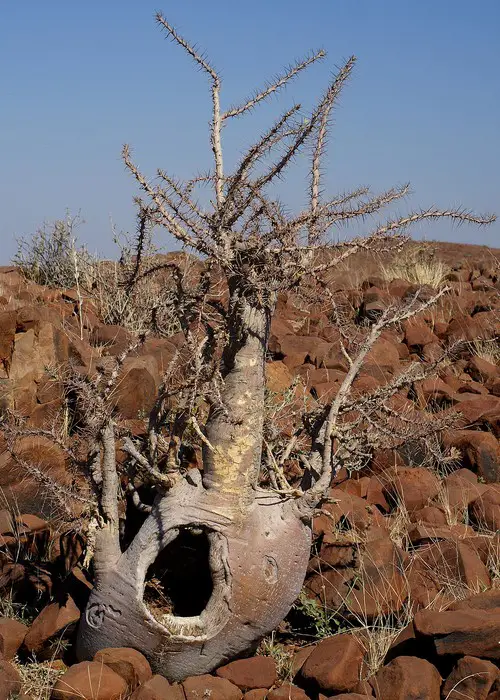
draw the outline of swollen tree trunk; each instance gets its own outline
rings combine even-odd
[[[207,422],[203,477],[195,469],[157,501],[129,548],[116,561],[99,562],[101,549],[96,550],[96,583],[79,629],[76,653],[80,660],[90,659],[102,647],[131,646],[145,653],[155,671],[172,680],[180,680],[189,675],[205,673],[255,645],[260,638],[275,628],[287,613],[301,590],[310,553],[311,533],[307,518],[293,500],[283,501],[277,494],[257,488],[261,457],[263,426],[265,379],[265,356],[272,309],[262,308],[241,296],[236,284],[231,294],[229,327],[231,331],[223,357],[224,384],[220,405],[213,405]],[[212,582],[202,609],[188,616],[172,613],[153,615],[144,599],[146,574],[173,542],[187,537],[207,542],[208,556],[196,575],[201,581],[206,573]]]

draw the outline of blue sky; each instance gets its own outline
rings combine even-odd
[[[0,3],[0,251],[0,263],[6,264],[15,251],[15,237],[30,234],[44,221],[80,211],[86,223],[79,233],[90,248],[110,257],[114,252],[110,221],[121,230],[134,230],[133,197],[138,191],[119,158],[123,142],[131,143],[137,163],[151,176],[158,166],[184,178],[210,167],[210,152],[206,136],[211,102],[206,81],[180,49],[165,39],[152,18],[159,8],[184,35],[204,49],[223,77],[222,107],[240,101],[291,61],[320,46],[328,51],[327,61],[315,66],[266,107],[237,122],[224,136],[230,164],[281,108],[300,100],[306,109],[320,93],[333,68],[353,53],[359,58],[354,75],[340,99],[325,169],[325,191],[332,194],[363,183],[379,190],[410,180],[415,195],[397,209],[403,214],[412,206],[463,205],[481,212],[500,212],[500,2],[496,0],[327,0],[253,0],[247,3],[224,0],[164,0],[87,0],[83,2],[23,0]],[[468,226],[456,227],[441,223],[416,228],[416,236],[500,246],[500,223],[480,230]],[[284,200],[300,203],[304,172],[299,159]]]

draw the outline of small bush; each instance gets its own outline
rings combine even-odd
[[[18,249],[12,261],[19,269],[26,280],[53,288],[77,288],[80,304],[80,312],[84,311],[85,300],[90,301],[104,323],[122,326],[133,333],[140,334],[152,329],[157,335],[168,337],[180,329],[174,313],[175,291],[169,284],[168,275],[161,274],[162,258],[148,239],[144,247],[139,270],[127,240],[122,246],[117,236],[114,241],[120,246],[120,257],[117,262],[100,259],[90,254],[85,247],[78,244],[76,230],[84,222],[79,216],[71,217],[68,213],[66,218],[45,224],[30,238],[18,239]],[[190,274],[190,263],[186,257],[185,274]],[[148,270],[159,267],[158,273],[148,274]]]
[[[30,238],[18,238],[18,248],[12,262],[17,266],[25,278],[38,284],[58,288],[71,288],[75,286],[79,274],[84,276],[92,262],[90,255],[84,247],[77,247],[75,232],[77,227],[83,222],[79,216],[72,217],[68,214],[65,219],[57,220],[52,223],[46,223]]]

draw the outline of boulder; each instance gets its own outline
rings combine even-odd
[[[13,659],[24,640],[28,631],[28,627],[19,621],[8,618],[0,618],[0,654],[2,658],[8,661]]]
[[[380,670],[370,681],[374,689],[376,697],[385,700],[440,700],[441,676],[435,667],[426,660],[415,657],[408,657],[402,656],[396,658]]]
[[[93,660],[98,663],[104,663],[124,679],[127,683],[129,690],[134,690],[139,684],[144,683],[150,679],[153,675],[149,663],[142,653],[133,648],[108,648],[98,651],[95,655]]]
[[[134,419],[148,415],[154,404],[160,380],[156,362],[152,356],[136,358],[128,358],[124,361],[120,379],[114,391],[115,406],[122,419]]]
[[[51,700],[122,700],[127,694],[127,683],[124,679],[105,664],[85,661],[71,666],[57,681],[51,695]]]
[[[285,682],[280,686],[271,690],[267,694],[267,700],[308,700],[308,697],[303,689],[296,686],[288,682]]]
[[[232,662],[217,669],[216,675],[222,678],[225,678],[244,691],[260,688],[270,688],[275,684],[277,676],[276,663],[272,657],[259,655],[245,659],[239,659]]]
[[[80,618],[80,612],[72,598],[68,596],[66,602],[62,605],[56,602],[48,604],[35,619],[24,640],[24,646],[30,653],[39,654],[50,641],[57,635],[62,635],[73,628]]]
[[[194,677],[189,677],[183,681],[182,685],[185,694],[186,700],[201,700],[205,698],[210,698],[210,700],[239,700],[243,697],[241,690],[227,679],[206,674]]]
[[[16,317],[17,315],[15,311],[2,311],[0,314],[0,368],[6,373],[2,376],[9,376],[11,362],[14,345],[16,329]]]
[[[397,467],[383,474],[384,494],[389,503],[402,503],[407,511],[411,513],[422,508],[428,504],[431,499],[435,497],[439,490],[440,486],[440,482],[437,476],[427,469],[420,467]]]
[[[498,484],[491,484],[483,490],[482,494],[470,504],[469,511],[471,519],[480,529],[492,532],[497,532],[500,528],[500,488]]]
[[[500,646],[498,642],[500,638],[500,607],[486,610],[472,609],[436,611],[430,610],[421,610],[416,613],[414,620],[414,624],[417,635],[433,638],[433,642],[436,653],[441,656],[454,655],[466,655],[495,660],[500,659]]]
[[[491,433],[472,430],[456,430],[452,431],[446,431],[443,435],[443,441],[444,447],[448,449],[452,447],[456,448],[462,453],[462,464],[484,479],[488,483],[492,483],[500,481],[500,445],[498,439]]]
[[[484,383],[494,379],[500,375],[500,369],[494,364],[485,359],[482,358],[475,355],[470,360],[465,370],[475,381]]]
[[[154,675],[148,680],[134,691],[130,697],[130,700],[185,700],[184,690],[180,684],[170,684],[164,676]]]
[[[15,667],[7,660],[0,659],[0,700],[10,700],[17,697],[21,690],[21,676]]]
[[[464,700],[464,698],[474,698],[474,700],[486,700],[487,696],[496,680],[499,678],[499,672],[497,667],[489,661],[480,659],[472,656],[465,656],[459,659],[443,685],[442,694],[446,700]]]
[[[301,669],[299,675],[303,682],[328,694],[338,693],[351,690],[359,681],[364,655],[364,649],[358,640],[350,634],[342,634],[321,640],[306,660]]]
[[[404,341],[412,352],[418,351],[428,344],[438,342],[439,344],[439,340],[424,320],[418,316],[403,323],[403,329],[405,334]]]
[[[329,502],[322,507],[323,514],[314,519],[313,527],[315,534],[330,533],[340,522],[343,528],[352,530],[357,532],[361,532],[367,529],[371,523],[372,519],[369,504],[363,499],[355,495],[339,489],[334,488],[329,490],[328,497]]]

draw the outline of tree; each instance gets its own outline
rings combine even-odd
[[[402,377],[358,400],[351,395],[352,384],[372,346],[386,327],[419,313],[443,294],[443,290],[422,301],[417,292],[406,307],[391,308],[376,318],[353,353],[340,337],[339,346],[350,367],[334,401],[325,408],[306,411],[289,440],[273,444],[265,420],[266,361],[271,321],[279,296],[309,284],[330,303],[332,315],[340,312],[328,287],[327,272],[360,250],[380,252],[400,247],[411,223],[445,218],[482,225],[494,220],[462,210],[427,209],[384,221],[365,236],[332,244],[327,237],[337,226],[372,215],[408,194],[407,184],[373,196],[367,188],[328,198],[322,197],[321,162],[326,148],[332,110],[356,63],[353,56],[340,68],[306,119],[298,104],[285,111],[244,154],[231,174],[225,171],[222,133],[232,120],[243,117],[326,55],[322,50],[296,63],[242,104],[223,110],[220,103],[221,79],[211,65],[158,13],[157,23],[206,75],[210,84],[213,110],[210,131],[213,171],[183,183],[159,169],[154,183],[134,164],[128,146],[123,149],[124,162],[146,197],[138,200],[138,224],[135,257],[129,259],[128,291],[155,275],[167,272],[175,292],[173,306],[185,339],[166,371],[144,438],[135,438],[120,429],[112,412],[113,388],[129,348],[109,367],[91,378],[71,375],[69,382],[90,449],[84,462],[91,481],[95,510],[90,529],[96,583],[79,629],[76,653],[81,660],[92,658],[98,648],[129,645],[144,652],[156,670],[172,680],[208,671],[249,648],[282,621],[301,589],[309,556],[313,515],[342,462],[354,465],[357,452],[363,453],[363,422],[375,414],[387,421],[398,422],[383,403],[403,384],[418,380],[423,369],[411,366]],[[175,579],[175,561],[190,548],[201,590],[195,605],[156,614],[144,601],[146,575],[154,566],[165,568]],[[283,179],[298,153],[305,149],[310,153],[308,207],[291,215],[272,194],[275,182]],[[163,261],[146,255],[156,227],[167,229],[197,260],[186,267],[185,259]],[[128,496],[146,517],[126,548],[120,532],[120,481],[126,478]],[[181,468],[182,446],[190,432],[202,444],[203,470]],[[282,469],[292,454],[297,454],[305,471],[301,484],[289,486]],[[206,208],[198,202],[199,188],[209,188],[213,196]],[[156,493],[152,505],[142,502],[140,494],[148,484]],[[259,485],[261,470],[269,474],[269,489]],[[124,462],[116,462],[117,445],[129,456]],[[307,437],[307,449],[298,449],[299,435]],[[154,309],[150,328],[158,327]]]

